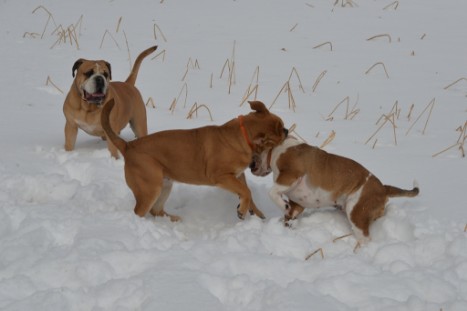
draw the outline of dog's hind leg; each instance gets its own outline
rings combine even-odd
[[[159,164],[154,161],[149,157],[141,157],[138,159],[133,159],[130,154],[128,157],[125,157],[125,177],[127,184],[133,193],[136,201],[134,211],[138,216],[143,217],[149,212],[158,199],[162,191],[163,185],[163,173]]]
[[[180,217],[172,215],[169,214],[164,211],[164,205],[168,198],[172,189],[173,181],[167,178],[164,178],[163,181],[162,191],[154,204],[151,209],[150,212],[153,216],[158,217],[162,217],[166,216],[170,218],[170,220],[174,222],[177,221],[181,221]]]

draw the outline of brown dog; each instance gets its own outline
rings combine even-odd
[[[91,60],[79,59],[75,62],[72,68],[72,74],[75,78],[64,103],[63,110],[66,119],[65,132],[65,150],[70,151],[74,149],[79,128],[91,135],[107,139],[100,123],[102,107],[113,98],[116,105],[110,117],[110,123],[113,130],[119,133],[129,123],[136,137],[141,137],[147,135],[146,109],[139,90],[134,86],[141,63],[145,57],[155,51],[158,46],[153,46],[140,54],[136,60],[132,70],[125,82],[111,82],[111,66],[108,62],[101,60],[95,61]],[[118,157],[117,148],[108,140],[108,148],[112,156]]]
[[[140,216],[144,216],[149,210],[153,216],[169,216],[175,221],[179,217],[167,215],[164,211],[164,204],[169,195],[173,181],[191,184],[216,186],[237,194],[240,198],[240,204],[237,215],[243,220],[248,210],[261,218],[265,217],[256,207],[252,200],[250,191],[245,180],[244,171],[250,163],[253,153],[260,153],[264,150],[272,148],[282,143],[288,132],[284,127],[282,120],[277,116],[269,112],[263,103],[255,101],[250,103],[251,109],[255,111],[232,120],[220,126],[209,126],[186,130],[171,130],[159,132],[128,142],[120,138],[112,129],[109,119],[113,105],[111,101],[104,106],[101,121],[103,128],[111,142],[119,149],[125,160],[125,178],[136,199],[135,213]]]
[[[317,208],[325,206],[332,206],[340,208],[345,212],[351,224],[355,236],[359,242],[364,242],[369,239],[369,227],[375,220],[384,215],[385,206],[389,197],[398,197],[402,196],[413,197],[419,193],[419,189],[415,182],[413,190],[403,190],[392,186],[384,185],[366,169],[358,163],[350,159],[325,152],[319,148],[308,145],[290,135],[281,145],[268,151],[264,151],[254,159],[250,167],[253,174],[263,177],[273,171],[274,184],[270,192],[270,196],[277,205],[285,211],[285,220],[294,219],[303,212],[304,208]],[[282,200],[282,195],[287,196],[288,201]]]

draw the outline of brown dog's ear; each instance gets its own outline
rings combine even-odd
[[[269,111],[264,104],[260,101],[249,101],[249,102],[251,109],[257,112],[262,113],[269,113]]]
[[[84,61],[84,59],[78,59],[74,64],[72,68],[72,76],[74,79],[75,75],[75,71],[79,69],[79,68],[82,64]]]
[[[105,62],[106,66],[108,67],[109,73],[109,80],[112,80],[111,65],[109,62]]]

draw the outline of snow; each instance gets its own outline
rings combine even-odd
[[[464,192],[467,185],[467,164],[457,147],[432,156],[457,142],[467,119],[465,16],[467,4],[460,0],[440,1],[340,0],[314,1],[245,0],[153,1],[23,1],[3,0],[0,4],[0,88],[1,98],[0,163],[0,310],[438,310],[467,310],[467,212]],[[72,82],[71,68],[76,58],[104,59],[112,63],[113,79],[124,81],[138,52],[156,43],[166,56],[148,57],[143,63],[136,83],[145,100],[152,98],[157,108],[148,107],[148,126],[151,132],[175,128],[188,128],[221,123],[250,111],[247,104],[239,106],[249,86],[254,87],[258,70],[258,95],[288,126],[297,125],[295,133],[319,147],[334,130],[335,138],[323,149],[352,158],[368,168],[385,183],[410,189],[414,178],[420,182],[420,196],[390,200],[386,215],[371,227],[372,241],[354,252],[355,238],[333,239],[351,232],[345,216],[334,209],[307,211],[288,228],[281,223],[281,212],[268,197],[272,177],[259,178],[246,173],[256,203],[268,218],[264,221],[252,216],[241,222],[236,216],[237,197],[217,188],[176,184],[167,203],[167,211],[182,217],[182,222],[172,224],[168,219],[140,218],[133,213],[134,199],[123,178],[123,160],[111,159],[104,142],[80,132],[75,152],[64,152],[62,103]],[[67,29],[76,23],[77,42],[58,42],[57,26]],[[397,100],[398,117],[390,120],[367,142],[385,120],[377,122],[383,114],[390,115]],[[289,107],[288,93],[277,94],[288,80],[295,103],[295,111]],[[186,118],[195,103],[209,107],[213,120],[202,106],[192,118]],[[225,61],[236,63],[230,84],[228,68],[220,78]],[[121,136],[132,140],[132,132],[126,128]],[[358,108],[352,120],[344,116]],[[169,109],[175,98],[179,98],[173,112]]]

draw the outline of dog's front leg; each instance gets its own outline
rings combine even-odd
[[[259,210],[253,200],[254,199],[251,199],[250,206],[250,214],[253,214],[262,219],[265,219],[265,217],[263,213]],[[244,173],[242,173],[238,178],[243,185],[248,188],[247,181],[246,183],[246,178]]]
[[[251,193],[248,187],[243,183],[233,174],[225,176],[216,183],[216,187],[217,186],[238,195],[240,199],[240,206],[237,211],[238,217],[243,220],[250,209],[252,200],[251,197]]]
[[[71,151],[74,149],[77,137],[78,131],[78,126],[74,123],[71,122],[67,120],[65,126],[64,133],[65,131],[65,143],[64,147],[66,151]]]
[[[282,198],[282,194],[286,192],[289,188],[288,186],[280,185],[276,183],[275,182],[269,193],[270,197],[276,204],[285,214],[290,207],[289,203]]]

